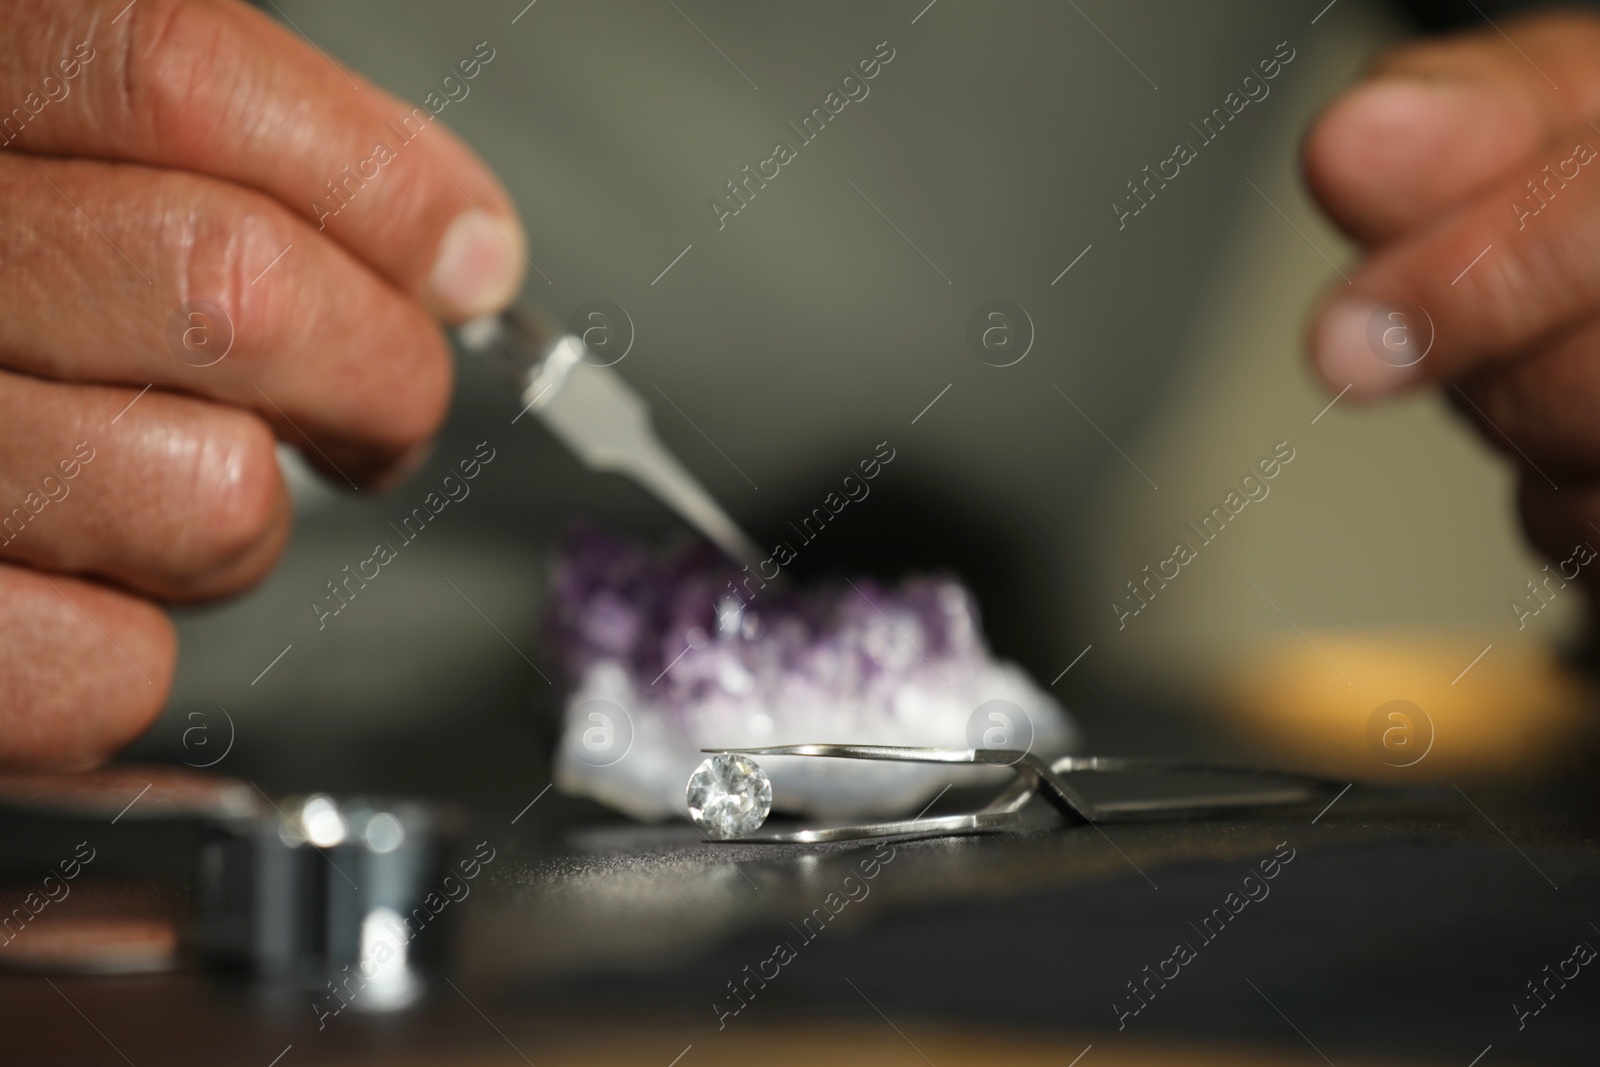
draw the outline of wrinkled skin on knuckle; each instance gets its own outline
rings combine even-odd
[[[250,46],[211,5],[174,0],[141,0],[122,16],[117,46],[106,50],[120,94],[103,119],[113,139],[139,138],[183,154],[203,152],[220,137],[235,137],[252,126],[247,96],[239,82],[242,52]]]
[[[284,350],[290,339],[290,325],[299,311],[290,271],[259,272],[294,240],[292,221],[276,204],[250,193],[223,196],[207,182],[182,182],[164,220],[162,238],[173,274],[171,298],[175,307],[190,301],[209,301],[223,310],[232,342],[225,355],[235,369],[243,365],[253,372],[265,371],[273,355]],[[210,368],[197,365],[190,373],[200,382]],[[252,405],[261,399],[253,392],[238,399]]]
[[[188,560],[197,586],[182,598],[224,595],[252,586],[270,570],[285,545],[291,515],[289,498],[277,465],[274,442],[270,429],[249,413],[218,409],[213,428],[192,446],[185,479],[194,516],[184,527],[189,543],[180,547],[181,558]]]
[[[220,307],[232,335],[225,368],[176,366],[180,379],[196,393],[224,387],[223,398],[258,412],[285,440],[302,448],[313,463],[324,465],[319,449],[357,480],[365,480],[356,468],[379,467],[432,437],[447,415],[454,369],[442,333],[426,315],[337,245],[320,240],[280,204],[262,195],[196,179],[170,191],[162,242],[174,276],[170,296],[174,306],[202,299]]]

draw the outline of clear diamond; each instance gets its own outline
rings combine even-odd
[[[772,796],[771,783],[763,769],[748,757],[722,752],[705,760],[696,768],[688,783],[686,797],[691,819],[707,837],[716,840],[736,839],[753,832],[763,824],[770,811]]]

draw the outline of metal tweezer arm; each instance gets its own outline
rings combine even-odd
[[[530,411],[590,469],[621,473],[633,479],[738,562],[756,567],[765,555],[692,474],[676,458],[655,433],[645,401],[612,366],[599,363],[579,337],[559,327],[537,311],[525,307],[478,319],[463,326],[456,335],[464,349],[495,361],[519,393],[526,413]]]
[[[709,753],[725,752],[749,756],[780,755],[887,761],[1004,766],[1018,775],[991,803],[976,812],[853,825],[778,831],[761,829],[733,840],[748,842],[813,843],[889,837],[961,834],[1019,824],[1023,808],[1038,794],[1074,822],[1095,824],[1163,814],[1186,816],[1244,808],[1304,805],[1342,790],[1349,784],[1318,776],[1260,768],[1139,758],[1067,756],[1050,763],[1036,756],[1007,749],[954,749],[838,744],[803,744],[782,746],[702,750]],[[1265,778],[1285,783],[1283,789],[1182,797],[1095,802],[1088,799],[1062,776],[1082,772],[1220,775]]]

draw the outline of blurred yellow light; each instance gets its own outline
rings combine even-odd
[[[1550,648],[1490,635],[1321,631],[1263,642],[1225,672],[1221,710],[1241,731],[1296,765],[1332,774],[1389,781],[1447,781],[1459,775],[1514,776],[1547,767],[1593,735],[1597,701],[1592,684],[1562,665]],[[1421,711],[1419,715],[1392,701],[1407,701]]]

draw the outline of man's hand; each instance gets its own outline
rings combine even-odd
[[[1520,466],[1520,510],[1531,540],[1552,559],[1569,560],[1578,541],[1600,542],[1600,130],[1600,18],[1568,13],[1504,21],[1500,28],[1410,45],[1385,58],[1365,81],[1333,102],[1306,138],[1305,167],[1311,188],[1334,219],[1368,248],[1364,263],[1321,309],[1312,325],[1312,357],[1329,389],[1369,397],[1438,384],[1489,440]],[[1432,349],[1382,353],[1385,321],[1401,327],[1394,341],[1425,345],[1431,319]],[[1600,566],[1583,571],[1590,590],[1600,590]],[[1386,303],[1412,304],[1391,320]]]
[[[175,635],[156,602],[206,599],[239,591],[264,576],[287,541],[291,508],[274,459],[274,438],[294,444],[339,483],[369,484],[396,477],[418,458],[446,411],[452,368],[436,319],[459,320],[501,307],[520,286],[523,236],[507,195],[482,164],[429,113],[385,95],[245,5],[212,0],[11,0],[0,14],[0,421],[0,766],[86,767],[142,732],[164,705],[174,670]]]

